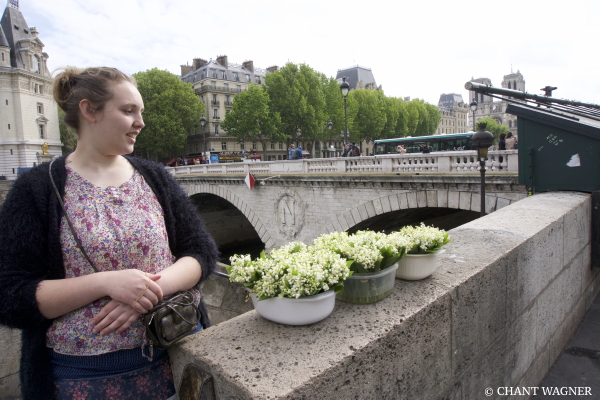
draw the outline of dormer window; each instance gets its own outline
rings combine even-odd
[[[18,27],[15,23],[14,28],[17,30],[21,29],[19,27],[19,25]]]
[[[33,59],[34,63],[34,72],[36,73],[40,73],[40,58],[36,55],[35,54]]]
[[[28,34],[30,32],[26,29],[23,30],[25,34]]]

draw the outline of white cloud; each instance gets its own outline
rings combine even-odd
[[[555,96],[597,103],[600,83],[596,74],[600,58],[592,44],[597,32],[595,19],[600,13],[600,3],[590,0],[575,0],[565,3],[531,0],[506,0],[500,3],[469,0],[458,3],[445,1],[409,2],[391,2],[382,0],[335,2],[326,0],[286,1],[261,0],[250,2],[235,0],[216,2],[140,0],[89,0],[85,2],[72,0],[23,0],[20,7],[28,23],[37,27],[49,55],[49,67],[107,65],[132,73],[156,67],[179,74],[180,66],[196,57],[210,59],[226,53],[231,62],[240,63],[251,58],[258,67],[304,62],[329,76],[335,76],[338,69],[358,64],[372,69],[378,84],[382,84],[387,95],[419,97],[436,104],[441,93],[459,93],[468,98],[463,84],[472,77],[489,77],[496,86],[500,85],[503,75],[518,70],[525,76],[527,92],[539,94],[539,88],[548,85],[558,86]]]

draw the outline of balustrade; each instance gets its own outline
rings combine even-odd
[[[377,156],[345,157],[296,160],[260,161],[254,162],[194,165],[168,168],[169,172],[174,175],[232,174],[245,174],[249,172],[255,174],[279,174],[283,173],[296,174],[357,173],[375,174],[380,173],[478,173],[480,167],[475,151],[461,151],[457,152],[437,152],[426,154],[415,153],[409,154],[389,154]],[[487,172],[513,174],[518,172],[518,150],[507,150],[505,151],[490,151],[486,163]]]

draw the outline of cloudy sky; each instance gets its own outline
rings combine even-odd
[[[500,86],[503,76],[518,69],[524,76],[528,93],[541,94],[539,88],[550,85],[559,87],[552,96],[600,104],[600,52],[597,45],[599,29],[600,1],[596,0],[507,0],[488,2],[477,0],[449,1],[427,0],[400,1],[378,0],[361,1],[301,0],[208,1],[204,0],[20,0],[20,8],[30,26],[35,26],[49,56],[50,70],[65,66],[114,66],[130,74],[156,67],[180,74],[180,64],[191,63],[193,58],[215,59],[218,55],[227,55],[230,62],[240,63],[252,59],[256,67],[282,66],[287,62],[306,63],[316,70],[335,77],[337,70],[356,65],[371,68],[376,80],[388,96],[420,98],[436,105],[441,93],[458,93],[469,99],[463,84],[472,78],[489,77],[494,86]]]

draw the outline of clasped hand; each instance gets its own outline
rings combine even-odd
[[[133,269],[116,271],[110,273],[112,278],[109,282],[108,289],[108,295],[113,299],[93,318],[92,322],[95,326],[93,332],[105,335],[114,331],[118,334],[130,327],[133,322],[142,314],[146,313],[150,310],[162,299],[163,295],[162,288],[155,282],[160,279],[160,275],[147,274],[141,271]]]

